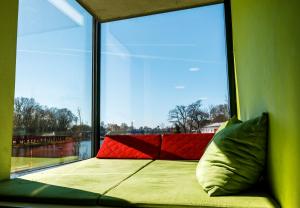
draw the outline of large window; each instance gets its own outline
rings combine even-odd
[[[19,12],[17,58],[13,139],[12,160],[12,172],[15,172],[48,166],[84,159],[91,157],[91,127],[92,63],[92,18],[75,0],[19,0]]]
[[[101,24],[101,126],[101,136],[108,134],[143,134],[166,133],[193,133],[214,132],[228,117],[228,85],[224,9],[223,3],[209,6],[136,18],[117,21]]]

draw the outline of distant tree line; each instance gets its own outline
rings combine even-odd
[[[80,125],[76,125],[78,121],[78,117],[73,114],[69,109],[65,108],[59,108],[43,106],[38,103],[32,98],[19,97],[15,98],[14,109],[14,134],[37,134],[55,132],[79,131],[83,130],[92,129],[87,125],[83,125],[81,122]]]
[[[207,109],[204,108],[202,104],[202,99],[195,102],[186,106],[184,105],[178,105],[173,109],[169,111],[168,115],[168,119],[172,126],[165,126],[163,123],[153,128],[146,126],[142,126],[137,128],[132,125],[130,126],[124,122],[119,125],[114,123],[107,123],[101,122],[100,127],[100,132],[101,136],[108,134],[149,134],[172,133],[189,133],[196,132],[200,133],[202,128],[207,125],[213,123],[219,123],[228,120],[229,116],[228,105],[226,104],[222,104],[211,106]]]
[[[17,135],[29,134],[34,135],[38,135],[48,133],[76,135],[82,132],[91,132],[91,126],[82,123],[80,110],[78,108],[77,116],[72,113],[72,111],[66,108],[59,108],[43,106],[38,103],[32,98],[19,97],[15,98],[14,111],[14,134]],[[202,101],[200,100],[188,105],[178,105],[168,113],[168,119],[172,126],[166,126],[163,123],[153,128],[147,126],[143,126],[136,128],[131,124],[122,123],[119,125],[110,123],[106,124],[103,122],[100,123],[100,132],[101,136],[108,134],[148,134],[171,133],[171,132],[180,133],[201,132],[201,128],[210,123],[221,122],[225,121],[229,118],[228,105],[226,104],[222,104],[214,106],[211,106],[207,109],[203,108]]]
[[[179,133],[181,132],[185,133],[196,132],[201,132],[201,128],[210,123],[221,122],[226,121],[229,117],[228,106],[227,104],[223,104],[212,106],[208,109],[204,109],[201,100],[195,102],[186,106],[184,105],[178,105],[173,109],[169,111],[169,122],[172,123],[175,129],[175,132]]]
[[[103,122],[101,122],[100,127],[100,134],[102,137],[106,135],[107,134],[111,135],[114,134],[159,134],[168,133],[172,132],[173,127],[167,127],[162,123],[153,128],[146,126],[141,126],[137,128],[132,125],[130,126],[125,123],[121,123],[120,125],[111,123],[106,124]]]

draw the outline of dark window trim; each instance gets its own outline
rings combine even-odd
[[[99,22],[94,18],[93,21],[93,39],[92,37],[93,43],[93,67],[92,90],[93,95],[92,96],[92,122],[93,136],[92,149],[91,147],[92,152],[91,156],[96,156],[97,153],[100,147],[100,90],[100,69],[101,47],[100,45],[101,41],[100,37],[101,33],[101,26]]]
[[[93,103],[93,114],[92,118],[94,137],[93,135],[92,154],[95,157],[100,147],[100,121],[100,86],[100,77],[101,71],[100,67],[101,63],[101,23],[105,23],[98,21],[94,16],[93,33]],[[230,0],[224,0],[225,29],[226,30],[227,66],[228,82],[229,106],[230,116],[238,115],[237,114],[236,89],[235,77],[234,62],[233,42],[232,37],[232,30],[231,9],[231,5]],[[213,5],[220,3],[211,4],[194,7],[194,8]],[[126,19],[135,18],[143,16],[134,16],[136,17],[123,18]],[[183,9],[175,10],[177,11],[186,10],[187,8]],[[165,12],[160,13],[167,13],[175,11],[169,11]],[[146,14],[145,16],[154,15],[152,14]],[[115,19],[111,21],[116,21]],[[110,20],[106,22],[111,22]]]
[[[224,3],[225,24],[226,35],[227,61],[228,84],[228,90],[229,98],[228,103],[229,101],[229,107],[230,115],[232,116],[237,115],[236,89],[235,74],[234,57],[233,42],[232,29],[231,8],[231,0],[225,0]]]

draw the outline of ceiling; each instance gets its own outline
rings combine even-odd
[[[101,22],[105,22],[123,19],[134,17],[142,16],[159,13],[183,9],[212,4],[219,3],[223,2],[223,0],[76,0],[85,8],[96,18]]]

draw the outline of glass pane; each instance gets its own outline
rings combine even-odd
[[[101,25],[101,129],[101,135],[110,134],[142,134],[215,132],[222,122],[228,119],[227,65],[224,8],[223,4],[208,6],[149,16],[106,23]]]
[[[11,171],[15,172],[48,166],[84,159],[91,157],[91,129],[92,61],[92,17],[74,0],[63,1],[49,0],[45,1],[29,0],[19,0],[19,12],[17,58],[14,121],[14,128]]]

